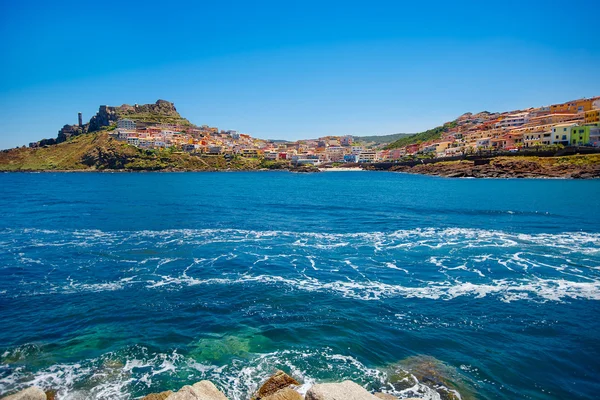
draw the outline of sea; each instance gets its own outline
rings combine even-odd
[[[373,392],[382,391],[401,398],[454,399],[598,399],[600,395],[600,180],[517,179],[454,179],[386,172],[359,171],[306,174],[283,172],[147,173],[0,173],[0,396],[33,385],[58,392],[58,399],[133,399],[209,378],[232,400],[247,400],[267,376],[280,368],[300,381],[302,393],[315,383],[353,380]]]

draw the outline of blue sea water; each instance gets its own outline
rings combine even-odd
[[[600,181],[559,180],[493,180],[450,179],[383,172],[351,172],[308,174],[281,172],[243,172],[237,173],[84,173],[0,174],[0,395],[32,385],[58,390],[61,399],[129,399],[210,378],[232,399],[246,399],[275,368],[282,368],[304,382],[303,391],[314,382],[351,379],[372,390],[381,390],[403,397],[418,395],[435,400],[456,389],[464,399],[591,399],[600,396]]]

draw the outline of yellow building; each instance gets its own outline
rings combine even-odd
[[[595,98],[575,100],[560,104],[550,105],[550,113],[576,113],[585,112],[593,109],[593,104],[598,101],[600,97],[595,97]]]
[[[593,123],[600,122],[600,109],[591,109],[593,110],[586,111],[585,114],[584,120],[586,124],[589,123]]]

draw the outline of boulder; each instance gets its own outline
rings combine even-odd
[[[378,392],[379,393],[375,393],[374,396],[380,399],[385,400],[398,400],[398,398],[389,394]]]
[[[203,380],[191,386],[187,385],[180,389],[178,392],[174,393],[167,397],[167,400],[227,400],[227,397],[220,391],[216,387],[211,381]]]
[[[166,400],[173,392],[169,390],[163,392],[157,393],[153,393],[148,395],[141,399],[144,400]]]
[[[277,370],[272,376],[265,381],[253,397],[254,400],[258,400],[265,399],[269,396],[273,395],[279,391],[292,385],[299,385],[299,382],[281,370]]]
[[[380,400],[379,398],[370,393],[361,386],[351,381],[347,380],[340,383],[315,384],[307,393],[305,399],[308,400]]]
[[[45,392],[40,389],[36,387],[30,387],[19,392],[15,394],[7,396],[2,398],[2,400],[47,400]]]
[[[266,397],[261,398],[261,400],[303,400],[303,398],[301,394],[294,390],[288,387],[280,390],[275,393],[270,395]]]

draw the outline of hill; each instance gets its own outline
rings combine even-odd
[[[395,133],[397,134],[382,135],[360,136],[353,136],[354,139],[363,143],[377,145],[391,143],[405,137],[413,135],[408,133]]]
[[[158,100],[155,104],[136,105],[131,106],[126,104],[119,106],[100,106],[98,113],[90,120],[89,125],[88,132],[93,132],[114,124],[120,119],[126,118],[141,123],[156,123],[177,125],[184,126],[191,126],[192,124],[178,113],[173,103],[163,100]]]
[[[116,140],[109,136],[107,131],[99,131],[74,137],[67,141],[59,144],[37,148],[17,148],[0,152],[0,171],[66,171],[87,170],[91,171],[112,170],[187,170],[206,171],[230,169],[234,170],[245,169],[257,169],[263,167],[261,160],[238,157],[227,159],[222,156],[211,156],[199,157],[170,149],[154,150],[144,150]]]
[[[443,133],[457,126],[458,122],[456,120],[437,127],[423,132],[422,132],[402,137],[386,146],[385,149],[391,149],[398,148],[412,144],[426,142],[432,140],[439,139]]]

